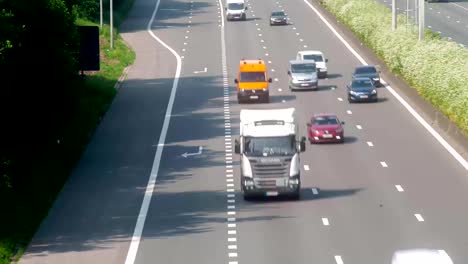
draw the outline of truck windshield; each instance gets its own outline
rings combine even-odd
[[[299,64],[292,64],[291,67],[291,71],[294,73],[312,73],[316,71],[316,67],[315,64],[311,63],[303,63]]]
[[[244,8],[244,4],[242,3],[229,3],[228,5],[228,9],[231,10],[243,10]]]
[[[248,156],[287,156],[295,154],[295,141],[294,136],[283,136],[281,137],[246,137],[244,145],[244,153]]]
[[[266,82],[265,73],[266,72],[241,72],[240,77],[240,81],[243,82]]]

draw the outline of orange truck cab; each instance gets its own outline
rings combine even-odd
[[[244,101],[260,101],[268,103],[269,101],[269,85],[272,81],[272,79],[268,77],[268,73],[267,68],[263,60],[257,59],[259,60],[241,60],[239,66],[239,70],[237,78],[234,80],[237,85],[237,90],[238,102],[240,103]]]

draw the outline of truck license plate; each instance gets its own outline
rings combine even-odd
[[[250,99],[258,99],[258,96],[250,96]]]
[[[278,194],[278,192],[274,191],[268,191],[270,192],[266,192],[266,196],[277,196]]]

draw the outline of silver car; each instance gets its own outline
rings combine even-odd
[[[314,60],[290,60],[289,63],[288,71],[287,73],[289,77],[289,87],[291,90],[300,89],[314,89],[314,90],[318,88],[318,74],[316,64]]]

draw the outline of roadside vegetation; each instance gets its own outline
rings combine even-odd
[[[109,26],[105,25],[100,31],[101,71],[87,73],[84,79],[80,78],[77,62],[79,47],[77,25],[99,25],[99,0],[0,0],[0,84],[0,109],[1,113],[0,150],[0,264],[4,264],[16,261],[24,251],[33,234],[41,223],[86,146],[101,118],[105,113],[117,92],[114,86],[126,66],[134,62],[135,55],[116,33],[114,37],[114,49],[110,49]],[[131,7],[134,0],[114,0],[114,8],[115,28],[119,25]],[[104,21],[107,23],[109,0],[104,0]]]
[[[430,102],[451,120],[468,136],[468,49],[463,47],[456,43],[442,38],[437,34],[429,30],[425,31],[425,40],[419,43],[417,28],[413,25],[407,26],[405,16],[398,17],[398,24],[396,32],[391,31],[391,10],[374,0],[322,0],[321,2],[338,20],[346,25],[360,38],[362,42],[374,51],[385,63],[390,70],[401,77],[409,84],[416,89],[421,96]]]

